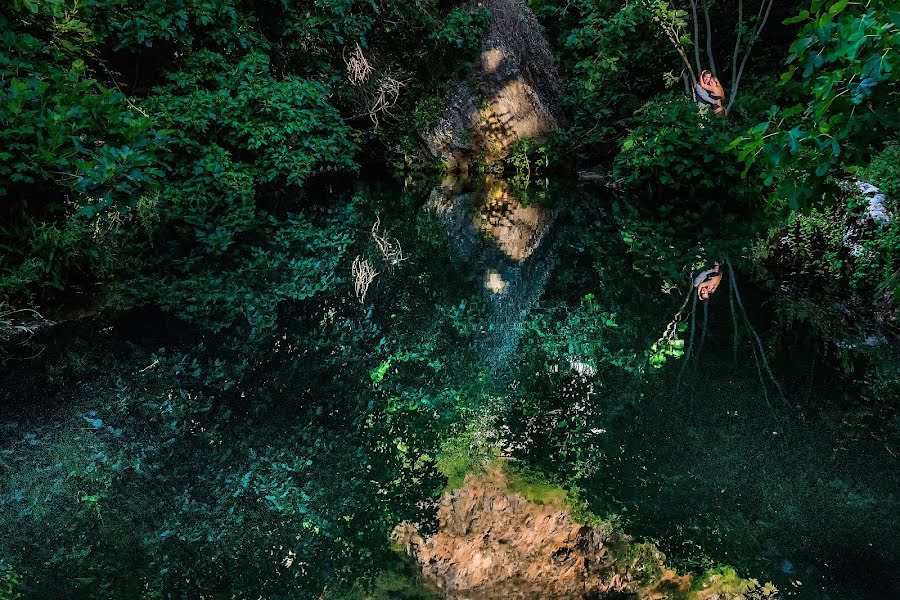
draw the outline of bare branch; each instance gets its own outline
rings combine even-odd
[[[700,59],[699,40],[699,27],[698,23],[697,0],[690,0],[692,11],[692,18],[694,35],[693,40],[694,51],[695,51],[696,70],[698,77],[702,70],[702,64]]]
[[[737,35],[732,58],[732,68],[731,83],[732,97],[734,96],[737,82],[738,58],[743,30],[743,0],[739,0],[738,6],[739,10],[737,30]],[[728,108],[732,105],[729,103]]]
[[[729,112],[736,98],[739,84],[750,55],[753,46],[758,39],[765,26],[771,11],[774,0],[763,0],[760,10],[762,17],[752,37],[748,42],[747,49],[736,76],[734,85],[732,87],[731,96],[725,112]]]
[[[353,262],[351,271],[354,279],[356,296],[359,302],[363,303],[368,289],[374,279],[379,274],[368,261],[360,256],[357,256]]]
[[[375,242],[385,261],[392,266],[406,260],[400,242],[395,238],[389,238],[387,229],[383,234],[380,231],[380,217],[378,217],[372,227],[371,232],[372,237]]]
[[[695,71],[681,41],[682,36],[680,27],[685,24],[676,20],[669,20],[664,13],[657,12],[654,16],[654,20],[658,24],[677,52],[691,78],[691,83],[695,85],[698,80],[698,72]]]
[[[366,82],[373,69],[366,58],[358,42],[353,50],[348,57],[345,50],[343,58],[347,68],[349,81],[353,86],[358,86]]]
[[[390,110],[396,103],[399,98],[400,90],[405,84],[390,76],[386,76],[380,80],[376,89],[368,111],[371,120],[377,127],[379,124],[379,113],[383,113],[390,115]]]
[[[717,70],[712,49],[712,42],[713,34],[711,26],[711,21],[709,11],[709,5],[712,0],[704,0],[702,4],[706,30],[706,50],[711,72],[715,77],[717,74]]]

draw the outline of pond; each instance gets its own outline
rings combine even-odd
[[[898,350],[863,328],[835,319],[805,317],[804,306],[744,260],[753,228],[737,219],[638,210],[604,186],[570,182],[529,182],[527,191],[500,180],[474,182],[447,180],[436,186],[361,186],[345,224],[355,237],[328,292],[279,306],[276,331],[254,343],[227,330],[213,334],[156,309],[137,309],[63,325],[32,340],[28,352],[43,350],[38,357],[13,356],[1,378],[0,514],[10,526],[0,534],[3,552],[33,597],[164,594],[221,594],[314,597],[387,563],[389,530],[402,519],[427,520],[447,480],[436,467],[456,439],[472,448],[495,445],[517,468],[570,489],[594,513],[656,543],[680,570],[731,564],[743,575],[774,582],[786,598],[884,598],[900,596],[896,416]],[[703,302],[688,281],[718,262],[722,279],[718,289]],[[73,560],[87,571],[72,573],[65,565]]]

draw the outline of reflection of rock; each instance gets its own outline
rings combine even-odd
[[[496,244],[510,259],[521,262],[528,258],[540,243],[551,219],[546,212],[535,206],[526,206],[510,195],[507,185],[493,184],[488,189],[477,216],[477,225],[481,231],[492,238]]]
[[[481,477],[467,477],[464,487],[444,495],[438,510],[438,532],[425,539],[409,524],[400,525],[394,532],[395,540],[403,544],[422,569],[424,574],[442,588],[447,598],[476,600],[621,597],[658,599],[687,596],[692,582],[690,576],[680,576],[665,567],[662,555],[650,545],[638,545],[606,524],[588,525],[576,522],[562,498],[537,505],[510,491],[506,475],[498,468]],[[735,589],[750,591],[759,587],[750,582],[737,580],[726,587],[714,577],[705,584],[708,589],[694,590],[693,599],[742,599]]]
[[[438,217],[448,235],[451,254],[455,261],[470,263],[466,267],[477,270],[485,293],[493,309],[490,325],[480,342],[482,356],[496,366],[502,366],[515,348],[521,332],[521,323],[540,296],[554,264],[552,243],[547,243],[556,214],[536,206],[526,206],[513,196],[504,182],[489,179],[478,193],[463,193],[455,189],[452,180],[433,190],[425,208]]]
[[[453,169],[463,169],[468,155],[483,152],[485,160],[492,161],[505,157],[516,141],[525,138],[539,140],[557,128],[562,118],[560,84],[552,53],[537,20],[524,0],[485,0],[471,5],[473,10],[483,8],[491,12],[490,24],[482,43],[474,74],[478,90],[472,90],[460,81],[451,83],[447,98],[447,106],[435,129],[423,136],[431,153]]]

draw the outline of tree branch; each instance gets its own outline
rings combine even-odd
[[[717,71],[712,49],[712,42],[713,34],[711,26],[711,21],[709,11],[709,4],[712,0],[704,0],[702,5],[705,22],[706,32],[706,50],[711,72],[715,76],[717,75]]]
[[[692,18],[694,35],[693,40],[693,44],[695,53],[696,67],[697,76],[702,72],[702,64],[700,59],[699,40],[698,12],[697,9],[697,0],[689,0],[692,8]]]
[[[729,102],[726,108],[726,112],[729,112],[736,98],[739,84],[744,70],[750,55],[753,46],[759,37],[764,28],[769,16],[774,0],[763,0],[760,10],[760,14],[763,14],[759,24],[753,36],[748,42],[748,46],[740,67],[736,76],[734,85],[733,85]],[[764,15],[762,9],[765,8]]]
[[[735,93],[738,65],[738,56],[742,37],[743,23],[743,0],[739,0],[738,6],[739,12],[736,41],[732,58],[732,70],[731,83],[732,97]]]

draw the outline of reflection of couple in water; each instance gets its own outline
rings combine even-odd
[[[714,114],[724,118],[726,111],[724,104],[725,96],[725,90],[718,78],[713,75],[710,70],[704,70],[700,75],[700,79],[695,86],[694,90],[698,103],[714,107]]]
[[[699,299],[703,301],[707,300],[717,289],[721,283],[723,274],[720,269],[720,265],[717,261],[713,268],[704,271],[698,274],[693,280],[693,284],[697,291]]]

